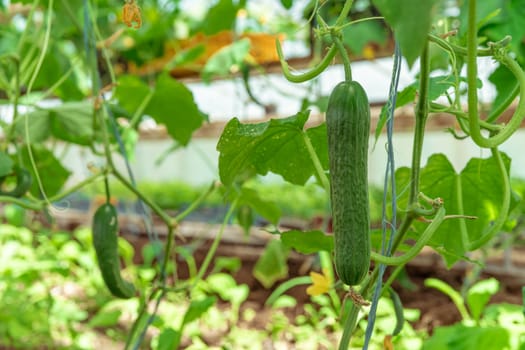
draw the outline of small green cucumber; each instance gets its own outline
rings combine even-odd
[[[355,81],[346,81],[338,84],[331,93],[326,114],[329,160],[331,206],[333,223],[335,268],[339,277],[346,285],[358,285],[369,272],[371,245],[369,231],[370,222],[369,215],[368,180],[368,147],[370,128],[370,109],[366,93],[360,84]]]
[[[133,285],[122,278],[120,271],[120,261],[118,253],[118,219],[117,212],[114,206],[109,203],[105,203],[97,209],[94,215],[92,227],[93,242],[100,270],[104,281],[111,294],[117,297],[126,299],[135,296],[135,289]]]

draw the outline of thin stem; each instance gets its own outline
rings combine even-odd
[[[428,225],[425,230],[420,236],[417,241],[407,252],[400,256],[391,256],[393,257],[384,256],[375,252],[371,252],[371,258],[377,262],[387,265],[403,265],[407,263],[415,257],[428,242],[436,231],[443,221],[445,217],[445,207],[440,207],[437,212],[431,224]]]
[[[163,210],[155,203],[148,198],[140,191],[136,188],[115,168],[111,168],[112,173],[125,187],[136,195],[149,207],[157,214],[168,227],[177,225],[176,224],[173,219]]]
[[[326,193],[330,193],[330,183],[326,174],[323,168],[320,160],[315,150],[307,133],[303,130],[302,134],[305,145],[310,158],[311,159],[318,178]]]
[[[467,44],[467,87],[469,126],[472,139],[478,146],[486,148],[492,148],[496,147],[508,139],[520,126],[525,116],[525,74],[517,62],[508,55],[505,51],[505,49],[493,44],[492,50],[495,58],[507,67],[514,75],[518,81],[520,92],[520,100],[514,114],[506,127],[497,134],[489,137],[484,137],[481,133],[478,112],[477,79],[477,35],[476,12],[476,0],[468,0],[468,21]],[[490,118],[497,119],[496,115]]]
[[[420,71],[419,96],[415,114],[415,127],[413,147],[413,153],[411,171],[411,182],[409,198],[409,206],[417,203],[419,191],[419,186],[421,162],[425,128],[426,123],[428,116],[429,106],[428,102],[429,82],[430,64],[428,42],[425,46],[420,59],[421,65]]]
[[[352,81],[351,63],[349,58],[348,53],[341,39],[337,34],[336,32],[332,30],[331,34],[335,45],[337,48],[342,59],[344,68],[345,76],[345,81],[349,82]]]
[[[136,110],[131,119],[129,125],[130,128],[135,128],[138,124],[140,122],[141,118],[143,115],[145,110],[149,104],[154,94],[154,90],[150,90]]]
[[[337,49],[335,45],[331,46],[326,54],[320,62],[316,65],[304,73],[294,74],[291,73],[288,64],[285,59],[283,54],[281,45],[279,40],[277,38],[276,43],[276,48],[277,52],[280,62],[282,68],[283,74],[288,81],[295,83],[299,83],[308,81],[313,79],[323,72],[330,64],[334,58],[337,52]]]
[[[203,201],[217,189],[218,189],[220,185],[218,182],[214,181],[213,182],[205,192],[204,192],[194,201],[183,211],[176,216],[175,215],[174,221],[176,222],[180,222],[188,215],[192,212],[199,206],[201,205]]]
[[[353,2],[353,0],[346,0],[346,1],[336,21],[335,25],[336,27],[340,26],[347,21],[348,18],[347,18],[352,6]]]
[[[445,40],[434,34],[428,34],[428,39],[442,48],[448,51],[459,55],[466,56],[469,54],[466,48],[453,44]],[[479,57],[483,57],[492,56],[492,50],[488,48],[481,48],[476,50],[476,55]]]
[[[195,279],[193,283],[193,287],[202,279],[208,268],[222,238],[223,233],[226,226],[229,222],[235,211],[239,200],[238,196],[233,202],[227,212],[225,216],[222,224],[203,262]]]
[[[457,118],[467,121],[469,120],[468,113],[464,112],[460,110],[453,109],[451,108],[435,102],[430,102],[430,108],[429,113],[447,113],[453,115]],[[499,131],[503,129],[503,126],[495,124],[488,123],[489,118],[486,119],[488,121],[480,120],[480,127],[489,131]],[[498,110],[502,111],[508,106],[501,108],[503,104],[498,107]],[[500,111],[498,115],[502,113]]]
[[[31,201],[31,202],[21,199],[9,196],[0,196],[0,203],[4,203],[15,204],[21,207],[32,210],[39,211],[43,209],[44,205],[39,202],[35,202]]]
[[[30,80],[27,86],[26,92],[28,96],[31,91],[33,85],[37,78],[41,68],[46,55],[49,44],[51,29],[53,13],[53,4],[54,0],[49,0],[48,7],[47,15],[46,16],[47,20],[45,33],[42,50],[41,49],[39,60],[38,58],[37,64]]]

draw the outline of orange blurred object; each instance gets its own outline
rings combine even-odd
[[[190,76],[200,72],[205,65],[209,58],[221,49],[231,44],[236,40],[248,38],[251,42],[249,53],[256,63],[261,65],[278,62],[278,57],[275,45],[276,39],[282,40],[282,36],[278,35],[263,33],[247,33],[236,36],[232,31],[223,31],[209,36],[202,33],[198,33],[192,37],[187,39],[165,44],[165,55],[150,61],[142,66],[138,66],[131,62],[128,67],[128,72],[132,74],[144,75],[161,71],[178,53],[192,49],[199,45],[203,45],[204,49],[203,53],[193,61],[184,66],[176,67],[170,71],[171,76],[178,78]]]

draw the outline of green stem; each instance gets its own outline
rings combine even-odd
[[[387,257],[372,251],[371,254],[371,258],[377,262],[382,264],[389,265],[403,265],[407,263],[414,258],[429,241],[443,221],[445,217],[445,207],[440,207],[431,223],[427,226],[424,232],[419,236],[417,241],[407,252],[400,256]]]
[[[434,34],[428,34],[429,41],[433,42],[442,48],[448,51],[458,55],[467,56],[468,52],[466,48],[455,45],[445,40]],[[480,48],[482,49],[477,49],[476,54],[479,57],[483,57],[492,56],[492,50],[488,48]]]
[[[349,18],[347,18],[352,6],[353,2],[353,0],[346,0],[346,1],[336,21],[335,26],[338,27],[344,24],[348,19]]]
[[[525,116],[525,74],[517,62],[499,48],[493,53],[499,61],[507,67],[514,75],[518,81],[520,88],[520,99],[514,114],[505,128],[495,135],[488,137],[484,137],[481,133],[478,112],[477,79],[477,34],[476,11],[476,0],[468,0],[468,20],[467,43],[467,85],[468,89],[467,93],[468,101],[469,128],[472,139],[478,146],[486,148],[492,148],[496,147],[508,139],[520,126]],[[491,116],[494,120],[498,117]]]
[[[137,108],[130,121],[129,127],[132,128],[136,128],[140,121],[143,115],[145,110],[149,104],[154,94],[154,90],[150,90],[146,96],[144,98],[141,103]]]
[[[421,162],[423,146],[425,127],[428,116],[429,106],[428,100],[429,86],[430,61],[429,52],[429,47],[427,42],[420,57],[420,66],[419,99],[416,107],[415,118],[415,125],[411,174],[411,181],[409,199],[409,206],[416,205],[418,198]]]
[[[345,76],[345,81],[349,82],[352,81],[351,63],[349,58],[348,53],[341,39],[338,35],[334,30],[331,30],[331,35],[335,45],[337,48],[342,59],[344,68]]]
[[[4,203],[15,204],[21,207],[32,210],[39,211],[43,209],[44,205],[38,202],[32,202],[34,201],[29,202],[25,200],[9,196],[0,196],[0,203]]]
[[[330,183],[326,174],[323,168],[320,160],[315,150],[307,133],[303,130],[302,134],[305,145],[310,158],[311,159],[319,181],[327,193],[330,193]]]
[[[201,205],[203,201],[217,189],[218,189],[220,185],[218,182],[214,181],[213,182],[205,192],[204,192],[195,200],[183,211],[176,216],[175,215],[174,221],[176,222],[180,222],[188,215],[192,212],[199,206]]]
[[[138,197],[159,216],[164,223],[169,227],[176,226],[176,222],[163,210],[155,203],[152,201],[136,188],[117,170],[115,168],[111,168],[112,173],[121,183]]]
[[[461,175],[456,173],[455,178],[456,187],[455,191],[457,196],[456,204],[458,209],[457,213],[460,215],[464,215],[463,198],[462,186]],[[467,248],[469,244],[468,230],[467,229],[465,218],[459,218],[459,224],[461,241],[461,245],[463,249]]]
[[[323,72],[330,64],[334,58],[337,52],[337,49],[335,45],[332,45],[329,50],[323,58],[318,64],[311,68],[307,71],[299,74],[292,74],[286,61],[283,54],[281,45],[279,40],[277,38],[276,43],[276,48],[280,63],[282,68],[283,74],[288,81],[295,83],[299,83],[308,81],[313,79]]]
[[[430,113],[447,113],[453,115],[457,118],[467,121],[469,120],[468,113],[445,106],[441,104],[434,102],[430,102]],[[487,117],[487,121],[480,120],[480,127],[489,131],[499,131],[503,129],[502,125],[493,124],[489,123]],[[502,111],[508,106],[501,108],[501,104],[497,109]],[[498,115],[502,113],[500,112]]]
[[[49,202],[54,202],[64,198],[73,193],[77,191],[83,187],[95,181],[100,177],[105,175],[105,172],[99,172],[75,184],[75,185],[68,189],[62,192],[61,193],[48,198]],[[43,205],[47,202],[43,200],[39,202]]]
[[[202,279],[208,268],[210,263],[213,258],[221,240],[226,226],[229,222],[235,211],[239,200],[238,196],[233,202],[227,212],[225,216],[222,224],[204,260],[194,281],[192,286],[196,286],[198,282]]]
[[[28,96],[31,92],[32,87],[37,78],[41,68],[46,55],[49,44],[51,29],[53,13],[53,4],[54,0],[49,0],[48,7],[47,15],[46,16],[47,20],[45,33],[42,50],[41,49],[40,55],[38,59],[37,64],[30,80],[27,86],[26,92]]]
[[[338,350],[348,350],[348,348],[355,325],[357,324],[357,319],[360,309],[361,308],[352,303],[348,314],[345,321],[343,334],[340,340]],[[345,302],[351,302],[350,300]]]

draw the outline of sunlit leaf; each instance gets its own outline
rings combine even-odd
[[[502,182],[496,162],[492,157],[484,159],[476,158],[471,159],[459,174],[444,154],[434,154],[427,161],[426,166],[421,169],[420,191],[431,198],[440,197],[444,200],[444,205],[448,214],[466,215],[478,217],[474,220],[458,219],[449,219],[444,221],[432,238],[430,245],[437,248],[442,247],[452,254],[443,256],[449,266],[458,260],[466,251],[465,243],[471,242],[479,238],[487,227],[496,219],[503,199]],[[396,171],[396,180],[398,188],[405,188],[410,180],[410,172],[408,168],[401,168]],[[408,197],[406,193],[397,201],[400,207],[406,207]],[[419,234],[428,224],[417,222],[414,226]],[[510,160],[507,156],[502,155],[508,170],[510,166]],[[465,232],[462,233],[462,220],[464,221]]]
[[[333,237],[329,236],[318,230],[310,231],[291,230],[281,233],[281,240],[286,247],[293,249],[300,253],[306,254],[310,254],[322,251],[326,251],[331,252],[333,249]]]
[[[194,131],[198,129],[203,123],[203,115],[199,110],[194,100],[192,92],[183,84],[177,81],[166,74],[162,74],[157,80],[154,93],[146,109],[145,113],[154,118],[157,123],[165,125],[168,133],[173,139],[184,145],[188,144]]]
[[[265,175],[269,172],[280,174],[285,180],[294,184],[303,185],[315,174],[315,169],[304,142],[303,133],[307,133],[320,160],[324,169],[328,167],[328,160],[325,124],[303,131],[304,126],[308,117],[308,112],[301,112],[294,116],[280,119],[273,119],[267,122],[252,124],[243,124],[236,118],[232,119],[226,126],[221,136],[217,146],[219,153],[219,171],[222,183],[230,186],[233,182],[246,180],[256,174]]]

